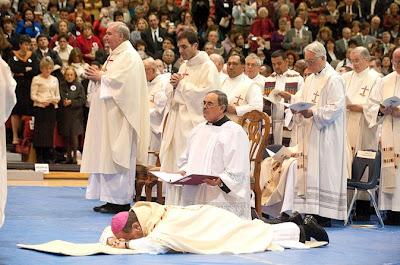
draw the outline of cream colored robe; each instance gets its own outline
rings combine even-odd
[[[293,92],[295,93],[303,88],[304,84],[304,81],[300,74],[293,70],[289,69],[281,75],[276,74],[275,72],[266,79],[267,85],[264,90],[264,94],[268,95],[272,89],[277,89],[281,91]],[[285,114],[284,105],[281,104],[279,105],[272,104],[271,116],[272,124],[272,131],[274,142],[274,144],[278,144],[281,145],[284,134]],[[291,139],[290,133],[284,136]],[[294,95],[293,97],[289,103],[294,103]],[[280,102],[284,102],[283,98]],[[288,87],[288,89],[285,88]]]
[[[201,204],[213,205],[231,212],[244,219],[251,219],[250,190],[250,181],[249,142],[247,135],[241,126],[232,121],[228,121],[220,126],[201,124],[194,128],[188,140],[186,149],[179,161],[179,167],[180,171],[184,171],[188,174],[203,174],[216,176],[220,177],[223,182],[231,191],[227,193],[217,186],[212,186],[204,184],[194,186],[188,185],[182,187],[182,206]]]
[[[250,111],[255,110],[262,111],[263,105],[263,101],[262,94],[259,87],[258,83],[257,83],[249,78],[243,73],[234,78],[227,78],[221,86],[221,90],[227,95],[229,104],[234,104],[236,107],[236,114],[226,114],[232,121],[237,122],[241,116]]]
[[[5,123],[9,117],[13,108],[16,103],[16,93],[15,95],[16,82],[13,78],[9,67],[4,60],[0,57],[0,112],[0,227],[3,225],[5,217],[5,210],[7,195],[7,172],[6,149],[6,142],[5,127]]]
[[[379,210],[385,210],[400,211],[400,170],[398,166],[400,158],[400,143],[399,139],[400,131],[400,118],[389,115],[385,115],[380,118],[378,117],[379,105],[370,100],[368,103],[368,112],[369,116],[366,117],[371,127],[377,124],[382,124],[381,139],[382,137],[382,159],[379,194]],[[395,71],[380,80],[373,88],[370,97],[370,99],[381,102],[390,97],[395,96],[400,97],[400,75]],[[393,148],[391,153],[385,151],[385,146],[389,146]],[[386,144],[391,141],[392,141],[392,145]],[[390,155],[394,155],[394,157],[390,157]]]
[[[81,168],[81,172],[96,174],[90,176],[87,194],[93,194],[86,197],[92,199],[99,198],[104,201],[120,204],[130,203],[133,196],[131,188],[135,175],[135,156],[137,163],[146,164],[147,162],[150,131],[149,120],[148,93],[143,63],[139,55],[132,46],[129,41],[125,41],[112,51],[103,68],[105,72],[92,97],[87,127]],[[121,190],[130,189],[127,193],[114,202],[112,198],[121,194]],[[112,181],[113,176],[121,179],[116,183]],[[110,184],[114,190],[116,184],[121,188],[111,191]],[[129,181],[129,187],[122,181]],[[102,195],[104,191],[111,194]],[[101,179],[100,183],[95,178]]]
[[[262,94],[264,94],[264,89],[265,83],[267,79],[267,78],[260,74],[257,74],[254,78],[250,79],[256,82],[258,85],[259,83],[260,89]]]
[[[161,144],[160,154],[161,164],[161,171],[177,172],[178,168],[178,159],[182,154],[186,147],[187,140],[193,128],[200,123],[205,121],[202,114],[202,102],[207,92],[214,90],[219,90],[219,78],[218,71],[215,65],[204,51],[199,51],[197,55],[187,61],[180,66],[179,73],[184,75],[184,79],[179,82],[178,86],[174,89],[174,93],[171,99],[169,112]],[[166,183],[166,204],[180,204],[180,200],[181,192],[180,188]]]
[[[347,196],[346,137],[345,84],[341,76],[337,74],[329,64],[326,64],[321,73],[317,75],[313,74],[308,77],[305,82],[304,88],[296,94],[296,99],[300,101],[310,102],[314,101],[317,104],[312,108],[313,116],[307,120],[300,114],[294,114],[294,120],[298,127],[300,137],[297,138],[301,141],[297,144],[298,152],[304,154],[304,160],[299,158],[298,163],[300,169],[297,174],[296,186],[293,210],[301,213],[316,214],[326,217],[345,221],[347,208]]]

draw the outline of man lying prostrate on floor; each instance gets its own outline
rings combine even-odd
[[[162,254],[172,251],[199,254],[239,254],[261,252],[268,250],[283,250],[283,248],[309,248],[300,242],[304,242],[312,237],[317,240],[329,242],[328,236],[324,229],[318,225],[313,216],[306,216],[303,221],[299,214],[290,217],[290,222],[275,224],[267,224],[260,220],[245,220],[230,212],[210,205],[176,206],[167,206],[149,202],[138,202],[127,212],[121,212],[114,216],[110,225],[103,232],[99,241],[104,245],[109,245],[116,248],[124,248],[137,249],[139,253]]]

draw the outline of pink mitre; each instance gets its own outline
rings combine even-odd
[[[111,228],[114,235],[122,230],[127,222],[129,216],[129,212],[125,211],[117,214],[112,218],[111,224]]]

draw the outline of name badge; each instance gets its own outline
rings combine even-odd
[[[71,91],[76,91],[76,89],[77,89],[75,85],[72,85],[70,88]]]
[[[223,3],[224,8],[229,8],[229,4],[227,3]]]

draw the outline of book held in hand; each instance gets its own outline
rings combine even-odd
[[[195,174],[185,175],[183,176],[179,173],[160,172],[156,171],[149,171],[151,174],[157,177],[161,180],[175,185],[198,185],[203,184],[205,179],[214,179],[217,177],[215,176],[209,175]]]
[[[278,94],[281,92],[279,89],[273,89],[269,94],[268,96],[264,96],[264,100],[265,99],[276,105],[280,104],[281,102],[282,97]]]
[[[279,151],[275,153],[267,148],[266,149],[270,157],[271,157],[275,160],[281,163],[284,161],[282,160],[288,159],[292,156],[292,152],[286,147],[284,146],[283,145]]]
[[[400,104],[400,98],[396,96],[394,96],[389,98],[388,98],[384,100],[381,104],[384,108],[385,107],[390,106],[394,108],[398,107]]]
[[[306,102],[299,102],[294,104],[282,103],[282,104],[291,109],[298,112],[306,110],[310,108],[315,105],[314,103]]]

